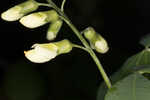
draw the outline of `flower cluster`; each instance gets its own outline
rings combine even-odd
[[[24,26],[28,28],[36,28],[45,24],[50,23],[47,33],[46,39],[51,40],[55,39],[61,27],[63,22],[59,17],[59,16],[55,10],[42,11],[38,12],[31,13],[39,8],[39,3],[34,0],[28,0],[11,8],[1,14],[1,18],[6,21],[15,21],[19,20],[20,23]],[[68,39],[67,41],[66,39],[61,41],[52,43],[36,44],[33,45],[31,50],[25,51],[24,51],[26,58],[35,63],[43,63],[49,61],[54,58],[58,55],[70,52],[72,50],[72,46],[71,41],[70,43]],[[32,14],[29,14],[30,13]]]
[[[58,13],[54,10],[43,11],[31,13],[31,12],[36,11],[39,7],[41,3],[39,3],[34,0],[28,0],[11,8],[1,14],[1,18],[7,21],[15,21],[19,20],[20,23],[24,26],[31,29],[39,27],[48,23],[49,23],[49,25],[46,36],[47,40],[54,40],[56,37],[63,23],[63,22],[59,17]],[[76,46],[69,41],[69,40],[66,39],[61,41],[48,43],[39,44],[35,44],[33,45],[31,50],[25,51],[24,51],[26,58],[35,63],[42,63],[47,62],[59,55],[62,54],[69,53],[72,49],[74,47],[78,47],[80,46]],[[106,53],[108,50],[109,49],[106,41],[100,34],[96,33],[96,32],[93,28],[89,27],[83,31],[85,38],[89,41],[91,48],[95,49],[97,52],[102,53]],[[85,47],[84,51],[86,49]],[[80,48],[82,48],[81,46]]]
[[[58,32],[62,25],[62,21],[59,17],[59,16],[55,10],[42,11],[38,12],[32,13],[31,12],[32,12],[38,9],[39,7],[39,3],[34,0],[28,0],[11,8],[1,14],[1,18],[7,21],[15,21],[19,20],[19,22],[23,25],[28,28],[36,28],[45,24],[50,23],[50,27],[48,29],[47,34],[47,38],[48,40],[52,40],[55,39]],[[30,15],[29,13],[30,13],[31,13]]]

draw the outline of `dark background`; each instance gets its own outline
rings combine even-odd
[[[59,56],[47,63],[41,64],[36,64],[32,63],[25,58],[23,52],[24,50],[28,50],[32,44],[37,43],[43,43],[48,42],[45,37],[48,25],[43,26],[35,29],[28,29],[22,26],[18,21],[14,22],[7,22],[0,19],[0,100],[61,100],[96,100],[96,91],[102,79],[97,68],[95,64],[87,53],[81,50],[74,48],[71,53]],[[138,43],[142,36],[149,33],[150,21],[150,1],[148,0],[67,0],[65,8],[66,13],[75,25],[80,31],[84,30],[86,27],[91,26],[95,28],[97,32],[99,32],[108,41],[110,48],[109,52],[107,54],[103,55],[96,53],[101,61],[105,69],[109,76],[119,68],[128,57],[138,52],[144,48]],[[64,24],[55,42],[66,38],[70,40],[74,43],[81,44],[80,42],[66,24]],[[24,1],[25,0],[2,0],[0,6],[0,13],[15,5]],[[59,5],[61,4],[61,0],[53,0]],[[44,3],[44,0],[40,1]],[[46,9],[41,7],[40,9]]]

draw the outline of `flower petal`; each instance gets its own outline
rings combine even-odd
[[[47,17],[48,16],[44,13],[40,12],[36,13],[34,13],[23,17],[23,18],[20,19],[20,23],[29,28],[34,28],[38,27],[47,23],[46,19]]]
[[[24,52],[26,57],[27,57],[27,60],[28,58],[31,62],[38,63],[42,63],[47,62],[56,57],[57,55],[57,46],[56,46],[52,44],[49,45],[49,48],[44,48],[46,47],[40,46],[43,44],[36,44],[32,46],[34,48],[32,50],[26,51]],[[52,49],[49,49],[50,48]]]

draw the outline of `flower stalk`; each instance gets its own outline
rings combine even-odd
[[[69,26],[81,41],[83,44],[87,49],[89,53],[93,59],[97,66],[106,84],[108,88],[111,88],[111,83],[105,71],[100,62],[98,58],[95,54],[93,50],[91,48],[87,42],[80,33],[77,29],[72,23],[67,21],[67,22],[64,20]]]
[[[74,26],[70,20],[65,14],[62,10],[61,12],[61,9],[56,6],[52,1],[49,1],[50,6],[54,8],[60,15],[61,18],[65,21],[75,34],[80,40],[87,49],[87,50],[96,64],[104,80],[106,84],[109,89],[111,88],[111,82],[105,71],[98,58],[90,46],[87,42],[83,37],[76,27]]]

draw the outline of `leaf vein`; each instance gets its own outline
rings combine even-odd
[[[133,83],[132,86],[133,84],[132,88],[133,86],[132,90],[132,94],[133,100],[136,100],[136,76],[135,74],[133,81],[132,81]]]

